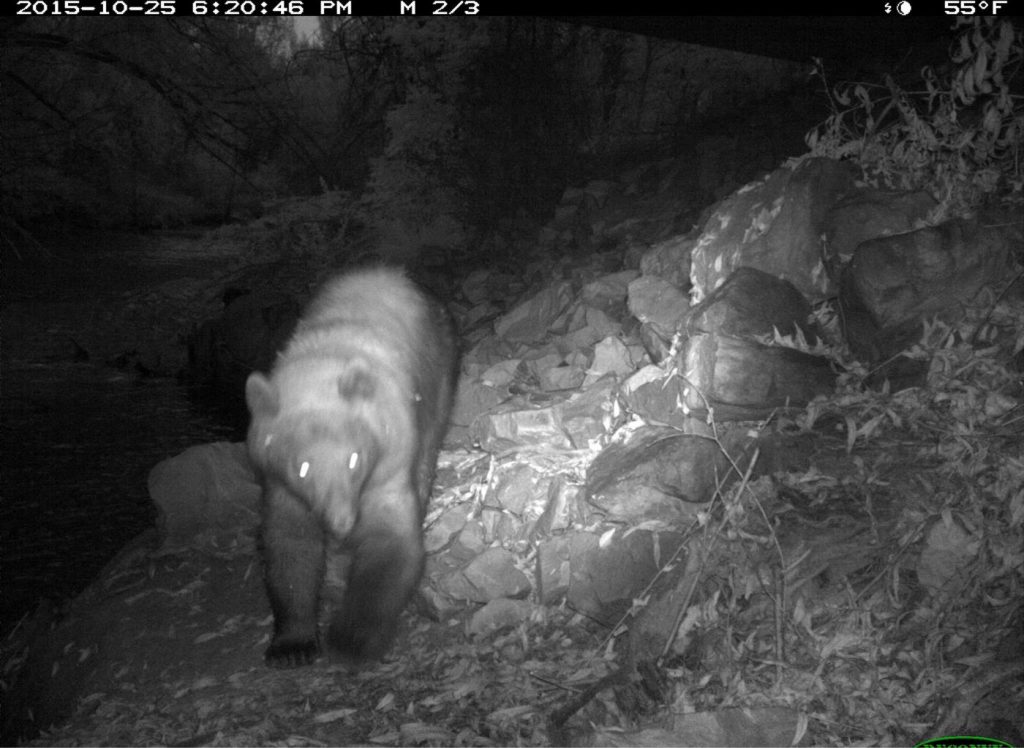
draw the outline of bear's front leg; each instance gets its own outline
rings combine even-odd
[[[310,664],[318,656],[317,629],[318,597],[324,570],[324,532],[320,523],[301,501],[280,485],[268,485],[264,491],[264,517],[262,536],[266,566],[266,585],[274,617],[274,636],[265,654],[266,663],[272,667],[287,668]]]
[[[340,610],[334,612],[327,633],[327,642],[331,649],[352,665],[378,659],[385,654],[395,634],[400,616],[421,578],[424,564],[424,553],[417,497],[409,490],[384,496],[370,492],[363,497],[360,521],[350,549],[351,563],[347,587]]]

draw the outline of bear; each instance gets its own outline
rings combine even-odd
[[[264,660],[273,668],[309,665],[319,656],[318,613],[325,574],[341,568],[345,585],[332,610],[325,638],[329,653],[354,666],[383,657],[395,635],[399,617],[419,583],[424,567],[422,524],[453,399],[457,362],[454,327],[444,307],[417,287],[398,269],[379,267],[350,272],[330,280],[313,299],[267,376],[255,371],[246,380],[246,400],[250,414],[248,453],[262,484],[261,548],[264,558],[266,587],[274,618],[274,632]]]

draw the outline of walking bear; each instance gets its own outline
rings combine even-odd
[[[274,636],[264,656],[272,667],[292,667],[311,663],[318,654],[318,612],[325,569],[344,568],[347,582],[339,604],[334,606],[325,639],[329,650],[352,665],[381,657],[389,647],[401,613],[420,580],[424,562],[422,522],[452,401],[457,362],[455,338],[447,312],[396,269],[378,268],[354,272],[329,281],[311,303],[269,374],[251,373],[246,383],[246,400],[251,416],[247,449],[264,486],[262,540],[268,593],[274,617]]]

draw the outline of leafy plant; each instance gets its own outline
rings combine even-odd
[[[926,66],[921,73],[923,90],[909,91],[900,86],[890,74],[881,83],[853,82],[830,88],[820,60],[815,71],[828,90],[833,114],[805,137],[813,155],[851,159],[860,166],[866,179],[879,187],[895,189],[924,189],[940,201],[939,217],[969,213],[994,196],[1020,201],[1024,182],[1020,158],[1021,136],[1024,131],[1024,97],[1013,92],[1020,89],[1019,75],[1024,54],[1021,32],[1010,20],[977,17],[959,22],[961,30],[950,53],[950,63],[941,67]]]

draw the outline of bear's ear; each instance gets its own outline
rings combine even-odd
[[[279,408],[279,398],[275,386],[263,375],[258,372],[253,372],[248,378],[246,384],[246,399],[251,415],[266,415],[271,416],[276,414]]]
[[[369,399],[374,396],[376,385],[374,377],[367,369],[360,365],[354,365],[338,377],[338,392],[343,400]]]

